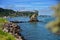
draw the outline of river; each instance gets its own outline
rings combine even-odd
[[[24,37],[26,40],[60,40],[60,36],[58,36],[54,34],[47,30],[49,29],[46,29],[46,25],[48,22],[53,20],[53,18],[49,17],[45,18],[47,17],[44,18],[42,17],[38,17],[38,20],[42,20],[44,22],[35,22],[31,23],[33,22],[23,23],[17,23],[21,28],[22,29],[21,33]],[[13,18],[8,18],[9,21],[17,21],[15,20],[22,21],[28,21],[30,19],[27,17],[15,17]]]

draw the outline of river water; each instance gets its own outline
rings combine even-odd
[[[42,20],[44,22],[35,22],[31,23],[33,22],[23,23],[17,23],[21,28],[22,29],[21,33],[24,37],[26,40],[60,40],[60,36],[58,36],[52,33],[46,29],[46,25],[48,22],[53,20],[53,18],[52,17],[48,17],[42,18],[44,17],[38,17],[38,20]],[[15,20],[20,21],[28,21],[30,19],[27,17],[15,17],[13,18],[8,18],[9,21],[17,21]]]

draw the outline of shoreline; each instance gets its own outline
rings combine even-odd
[[[11,22],[7,23],[4,23],[3,26],[2,30],[5,32],[6,32],[14,36],[16,40],[25,40],[23,36],[22,36],[20,32],[21,32],[21,31],[20,27],[16,24]]]

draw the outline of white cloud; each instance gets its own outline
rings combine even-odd
[[[47,2],[31,2],[31,4],[51,4],[53,3]]]
[[[28,8],[26,7],[36,8],[34,7],[39,8],[44,8],[42,7],[46,8],[44,7],[50,7],[46,5],[36,5],[38,6],[34,5],[21,5],[15,4],[14,7],[24,7]]]
[[[40,6],[28,5],[20,5],[14,4],[16,5],[11,5],[3,6],[5,5],[0,5],[0,7],[5,8],[14,8],[25,9],[40,9],[49,8],[49,6],[46,6],[42,5],[44,6]]]
[[[32,7],[32,5],[14,5],[17,7]]]

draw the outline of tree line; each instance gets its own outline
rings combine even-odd
[[[30,16],[34,14],[37,14],[38,16],[38,11],[36,9],[33,13],[33,11],[15,11],[11,9],[8,9],[0,8],[0,17],[7,16]]]

